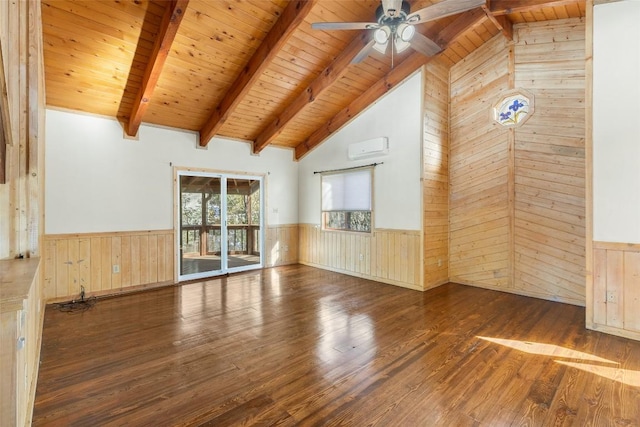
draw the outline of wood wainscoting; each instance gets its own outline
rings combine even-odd
[[[595,241],[593,245],[593,319],[587,318],[587,327],[597,330],[635,339],[640,339],[640,312],[638,308],[640,304],[640,244],[612,243]]]
[[[83,285],[87,296],[113,294],[120,292],[170,283],[174,282],[174,230],[154,230],[148,231],[49,235],[44,235],[44,255],[43,259],[45,299],[50,302],[77,298]]]
[[[319,225],[301,224],[299,228],[300,237],[299,250],[299,263],[364,278],[417,290],[422,290],[421,270],[422,266],[421,245],[421,232],[417,230],[403,230],[377,229],[372,234],[325,231]]]
[[[272,267],[282,265],[294,264],[298,262],[298,240],[299,236],[297,223],[286,225],[268,226],[266,232],[265,263],[265,267]]]
[[[174,237],[174,230],[151,230],[145,231],[45,235],[43,265],[44,271],[45,297],[48,302],[65,300],[78,297],[83,285],[87,296],[114,294],[162,285],[175,283],[174,268],[175,264]],[[266,246],[265,267],[297,263],[298,259],[298,224],[267,227],[265,242]]]

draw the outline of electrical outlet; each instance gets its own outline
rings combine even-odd
[[[119,273],[120,273],[120,269],[119,265],[113,265],[112,267],[112,271],[114,274]]]
[[[364,260],[364,256],[361,252],[361,254],[359,254],[359,260],[362,261]]]
[[[442,259],[438,259],[437,265],[439,266],[437,267],[441,267],[442,265]]]
[[[289,249],[288,245],[284,245],[284,251],[287,252],[289,251]]]
[[[606,296],[608,304],[609,303],[617,303],[617,293],[614,291],[607,291]]]

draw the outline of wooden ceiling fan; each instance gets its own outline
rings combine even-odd
[[[402,0],[382,0],[376,11],[376,22],[321,22],[312,24],[312,29],[329,30],[373,30],[373,38],[356,56],[352,62],[357,63],[362,61],[369,53],[372,48],[383,54],[387,52],[389,44],[392,44],[391,53],[401,53],[409,47],[427,56],[433,56],[442,50],[438,44],[415,30],[415,25],[463,12],[484,5],[486,0],[444,0],[411,13],[409,2]]]

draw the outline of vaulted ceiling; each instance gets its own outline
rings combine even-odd
[[[374,50],[360,63],[352,63],[353,59],[372,38],[371,30],[341,31],[317,30],[310,28],[313,22],[374,21],[378,0],[41,0],[42,13],[47,106],[119,118],[127,135],[135,135],[142,122],[199,132],[201,146],[206,146],[214,135],[250,141],[256,154],[269,145],[294,148],[296,158],[300,158],[432,58],[410,49],[400,54],[380,54]],[[585,16],[585,0],[487,0],[486,5],[462,13],[417,25],[417,30],[444,48],[437,56],[448,65],[455,64],[497,34],[512,39],[512,26],[519,23]],[[410,2],[413,12],[442,0],[415,0]]]

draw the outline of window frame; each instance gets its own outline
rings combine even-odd
[[[349,169],[345,169],[326,172],[321,173],[320,186],[320,200],[321,230],[329,232],[354,233],[360,235],[373,233],[374,227],[374,170],[373,166],[365,166]],[[367,170],[369,178],[368,182],[369,186],[369,209],[334,209],[328,210],[324,209],[324,196],[323,185],[325,177],[334,175],[354,173],[360,173],[364,170]],[[332,212],[342,212],[346,214],[347,218],[345,222],[350,221],[350,217],[353,213],[364,212],[369,214],[369,230],[361,230],[350,228],[331,227],[327,225],[328,221],[328,215]]]

